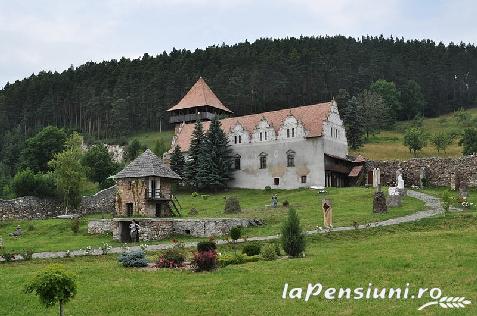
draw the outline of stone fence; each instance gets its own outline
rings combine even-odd
[[[20,220],[43,219],[54,217],[65,214],[65,209],[61,201],[50,199],[43,199],[30,196],[21,197],[11,200],[0,200],[0,221],[5,220]],[[84,196],[78,209],[69,211],[70,214],[75,214],[82,215],[96,213],[114,213],[114,205],[116,192],[116,186],[103,190],[92,196]]]
[[[141,241],[159,240],[170,237],[173,235],[187,235],[197,237],[204,237],[219,236],[227,234],[234,227],[238,226],[242,227],[257,226],[263,225],[262,221],[258,219],[226,218],[205,218],[195,219],[191,218],[187,219],[177,218],[135,218],[136,221],[140,227],[139,237]],[[88,234],[99,234],[112,233],[113,239],[125,242],[130,241],[129,230],[130,218],[115,218],[113,219],[93,220],[88,223]]]
[[[464,182],[470,187],[477,187],[477,155],[471,155],[457,158],[442,158],[438,157],[426,158],[416,158],[404,161],[395,160],[383,161],[367,161],[365,166],[367,172],[371,171],[375,168],[379,168],[381,172],[381,183],[384,184],[395,182],[397,169],[402,168],[403,176],[406,186],[414,185],[419,186],[420,182],[421,167],[425,175],[425,180],[428,185],[437,186],[445,186],[450,187],[451,181],[455,181],[457,188],[460,183]]]

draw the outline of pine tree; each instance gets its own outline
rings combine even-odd
[[[363,145],[364,141],[365,128],[365,124],[363,114],[359,107],[358,101],[356,97],[352,97],[348,102],[343,118],[345,125],[348,144],[352,149],[357,149]]]
[[[186,162],[184,175],[185,175],[186,184],[194,188],[198,188],[197,173],[198,164],[199,160],[199,156],[202,149],[202,144],[204,141],[204,135],[202,122],[198,119],[195,124],[195,127],[191,138],[188,158]]]
[[[218,172],[217,171],[216,165],[212,160],[212,155],[211,151],[214,150],[209,141],[209,140],[206,134],[204,138],[199,147],[199,152],[196,166],[196,176],[195,176],[197,188],[203,190],[211,187],[214,182],[216,181]]]
[[[184,176],[185,160],[184,156],[182,153],[180,146],[176,145],[172,154],[170,163],[171,165],[171,169],[178,174],[181,178]]]
[[[305,249],[305,237],[302,231],[298,215],[294,209],[290,208],[288,212],[288,216],[287,221],[283,224],[281,233],[281,243],[284,250],[286,254],[293,257],[297,257],[303,253]]]
[[[232,151],[227,137],[221,126],[220,121],[216,118],[214,118],[207,133],[207,151],[210,156],[210,160],[208,162],[210,166],[209,169],[209,184],[214,190],[226,188],[227,184],[232,178]]]

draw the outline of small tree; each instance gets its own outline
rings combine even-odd
[[[191,137],[188,159],[185,166],[185,170],[184,174],[186,179],[186,183],[190,186],[197,189],[198,188],[197,171],[198,173],[199,156],[201,151],[203,147],[203,143],[205,140],[203,126],[200,120],[198,119],[195,124],[195,127]]]
[[[66,142],[66,149],[62,152],[55,155],[54,159],[49,162],[49,166],[53,169],[53,173],[57,187],[63,198],[67,211],[70,207],[75,208],[79,206],[81,199],[81,186],[85,177],[84,166],[81,164],[82,152],[81,148],[82,138],[76,131]]]
[[[447,148],[452,142],[452,138],[450,134],[443,132],[439,132],[441,133],[434,134],[431,138],[431,142],[438,152],[438,153],[442,150],[443,150],[445,154]]]
[[[281,240],[282,246],[286,254],[293,257],[298,257],[304,252],[305,248],[305,236],[302,231],[298,215],[294,209],[290,208],[288,212],[288,217],[282,228]]]
[[[241,238],[242,230],[241,232],[241,227],[237,226],[235,227],[233,227],[230,231],[230,238],[232,239],[234,246],[234,251],[236,254],[236,246],[237,240]]]
[[[76,294],[77,290],[75,278],[64,270],[61,266],[55,265],[51,265],[45,270],[37,274],[32,281],[27,284],[25,288],[26,293],[34,293],[39,296],[41,303],[47,308],[52,307],[58,303],[60,308],[59,315],[64,316],[64,304],[71,300]]]
[[[349,146],[353,149],[357,149],[361,147],[364,143],[365,127],[365,119],[363,115],[363,111],[360,111],[358,101],[356,97],[352,97],[348,102],[343,116],[344,123],[345,125],[347,138]]]
[[[475,128],[466,128],[458,144],[463,147],[463,155],[470,155],[474,153],[477,153],[477,129]]]
[[[426,146],[427,142],[426,136],[423,131],[419,128],[410,128],[406,130],[404,138],[404,145],[408,147],[409,148],[409,152],[413,152],[414,155],[416,155],[416,152],[421,150]]]
[[[82,158],[82,163],[86,170],[86,174],[88,179],[99,184],[101,188],[105,188],[113,184],[107,179],[117,170],[116,164],[113,161],[111,156],[105,146],[97,144],[93,146],[86,152]]]
[[[140,153],[142,153],[145,149],[145,148],[137,139],[133,139],[130,144],[128,144],[125,155],[127,161],[131,161],[138,157]]]

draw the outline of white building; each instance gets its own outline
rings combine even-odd
[[[234,153],[234,179],[229,185],[233,187],[262,189],[267,186],[274,188],[289,189],[314,186],[344,186],[359,175],[362,168],[359,164],[363,161],[349,158],[346,134],[335,100],[328,102],[237,117],[221,119],[222,128],[227,134]],[[184,121],[176,126],[176,134],[173,139],[171,151],[177,144],[186,155],[189,149],[194,123],[187,123],[184,114],[191,118],[198,116],[210,118],[218,113],[232,112],[221,103],[201,77],[183,99],[171,109],[171,121],[176,122],[182,117]],[[208,130],[210,121],[203,121],[204,131]]]

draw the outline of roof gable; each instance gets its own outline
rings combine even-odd
[[[176,110],[192,108],[202,106],[208,106],[212,107],[228,112],[232,113],[232,111],[222,104],[222,103],[210,88],[202,77],[200,77],[183,98],[176,105],[166,111],[172,111]]]
[[[130,163],[121,171],[111,178],[117,179],[124,178],[141,178],[151,176],[155,176],[165,178],[180,179],[180,176],[175,173],[171,168],[163,164],[162,160],[151,151],[152,150],[147,149],[144,153],[139,156]]]

